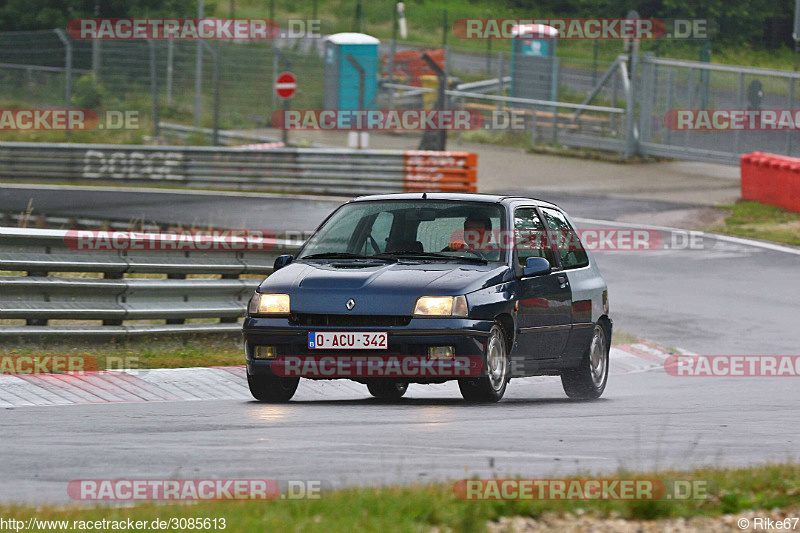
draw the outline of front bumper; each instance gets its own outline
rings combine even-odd
[[[277,352],[275,357],[295,356],[299,358],[319,356],[347,357],[354,356],[393,356],[399,358],[406,356],[426,357],[430,346],[453,346],[455,357],[466,356],[479,357],[485,365],[484,350],[487,337],[494,323],[490,320],[478,320],[462,318],[413,318],[407,325],[383,327],[301,326],[291,325],[288,318],[274,318],[246,317],[243,327],[248,375],[274,375],[271,359],[254,359],[254,346],[274,346]],[[384,350],[321,350],[308,348],[308,332],[326,332],[387,332],[388,348]],[[412,379],[407,380],[414,382],[438,382],[446,379]]]

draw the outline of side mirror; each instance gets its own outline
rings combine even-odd
[[[528,257],[526,263],[523,269],[523,277],[527,277],[545,275],[551,273],[551,266],[546,258],[539,257]]]
[[[293,256],[288,254],[284,254],[286,255],[281,255],[277,257],[274,263],[273,270],[274,272],[290,264],[293,260]]]

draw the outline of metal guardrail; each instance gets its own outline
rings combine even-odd
[[[270,250],[251,250],[198,251],[148,250],[81,251],[67,245],[69,231],[22,229],[1,227],[0,232],[0,279],[0,337],[49,335],[129,335],[133,334],[234,332],[239,330],[238,318],[243,316],[249,298],[261,279],[239,279],[246,274],[268,275],[277,256],[284,253],[295,253],[300,245],[279,239]],[[220,274],[219,279],[186,278],[196,274]],[[130,324],[126,321],[163,320],[163,324]],[[55,323],[51,321],[94,321],[96,325]],[[163,274],[167,278],[130,277],[131,274]],[[213,323],[185,323],[187,319],[215,319]],[[103,277],[79,277],[77,273],[100,273]],[[12,324],[22,320],[26,324]]]
[[[408,191],[475,191],[477,155],[458,152],[438,152],[301,148],[284,148],[265,151],[249,151],[228,147],[196,147],[0,142],[0,179],[16,182],[87,182],[125,184],[156,184],[178,186],[356,195]]]

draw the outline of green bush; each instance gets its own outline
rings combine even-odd
[[[105,94],[102,86],[92,72],[79,78],[74,87],[72,98],[72,103],[74,107],[81,109],[99,110],[103,105]]]

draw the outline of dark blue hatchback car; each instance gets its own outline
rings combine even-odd
[[[538,375],[560,375],[565,392],[572,398],[591,399],[600,397],[607,383],[612,330],[606,285],[590,252],[583,249],[570,218],[554,204],[530,198],[476,194],[405,193],[362,197],[342,205],[327,218],[294,258],[287,255],[277,258],[274,273],[261,283],[249,304],[243,327],[249,387],[255,399],[272,402],[287,401],[293,396],[301,376],[316,379],[346,378],[365,383],[373,396],[389,399],[402,397],[410,383],[438,383],[456,378],[464,399],[471,401],[500,401],[511,378]]]

